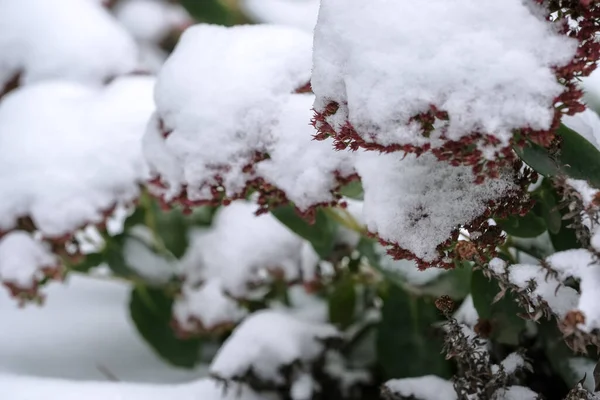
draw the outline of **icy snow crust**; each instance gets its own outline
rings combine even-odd
[[[197,25],[186,30],[179,43],[159,74],[155,92],[157,115],[151,124],[145,140],[146,156],[155,173],[161,176],[168,189],[165,194],[167,198],[176,196],[185,185],[190,200],[206,200],[214,198],[210,186],[218,186],[221,179],[227,195],[237,195],[245,186],[249,174],[242,172],[259,155],[267,152],[268,147],[274,140],[272,129],[277,124],[281,110],[291,94],[310,80],[311,64],[311,36],[305,32],[291,28],[264,25],[227,28],[210,25]]]
[[[0,0],[0,93],[7,82],[21,72],[20,83],[27,84],[43,80],[61,78],[88,84],[100,84],[109,79],[132,71],[136,68],[137,49],[133,39],[99,3],[91,1],[73,0]]]
[[[326,121],[338,132],[348,120],[366,142],[387,146],[392,144],[439,145],[441,136],[454,141],[476,132],[493,135],[504,148],[508,143],[514,129],[528,127],[537,130],[548,129],[554,114],[553,101],[563,90],[551,67],[566,65],[575,55],[577,42],[558,33],[550,23],[544,20],[544,11],[532,1],[512,0],[499,1],[491,0],[432,0],[424,3],[407,0],[322,0],[314,40],[312,87],[316,95],[315,110],[322,110],[331,102],[337,102],[341,108]],[[419,126],[409,121],[412,117],[430,110],[431,104],[449,114],[448,126],[433,133],[430,138],[421,137]],[[483,151],[489,157],[494,153]]]
[[[358,156],[356,167],[362,181],[365,193],[363,215],[369,231],[375,233],[384,240],[398,244],[401,248],[409,251],[426,262],[434,261],[440,255],[435,248],[450,238],[453,231],[461,225],[467,224],[485,213],[489,200],[497,200],[518,189],[510,177],[501,177],[497,179],[489,179],[479,185],[473,185],[474,175],[469,167],[452,167],[447,163],[439,161],[429,154],[417,157],[413,154],[404,156],[397,153],[381,154],[374,152],[360,152]]]
[[[98,223],[104,219],[102,213],[120,201],[129,203],[139,194],[138,186],[147,176],[147,170],[141,154],[141,137],[153,108],[152,97],[153,77],[127,77],[118,79],[103,89],[62,81],[55,81],[27,86],[6,96],[0,104],[0,185],[3,194],[0,198],[0,231],[14,228],[18,218],[29,216],[44,236],[57,237],[70,233],[88,223]]]

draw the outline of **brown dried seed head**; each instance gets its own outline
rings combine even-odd
[[[464,260],[471,260],[478,255],[478,251],[476,245],[469,241],[459,241],[455,248],[455,253],[459,259]]]
[[[566,315],[563,321],[564,324],[568,327],[574,328],[578,326],[577,325],[585,323],[585,316],[581,311],[577,310],[570,310]]]
[[[455,306],[455,304],[453,300],[448,296],[444,295],[435,300],[435,305],[438,309],[444,313],[449,313],[453,311]]]

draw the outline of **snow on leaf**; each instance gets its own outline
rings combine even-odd
[[[549,22],[545,17],[551,13],[534,1],[511,0],[502,2],[465,0],[449,3],[443,0],[428,1],[426,4],[410,1],[322,0],[315,32],[312,85],[315,95],[316,124],[323,136],[334,136],[341,147],[423,152],[431,148],[439,159],[453,159],[463,164],[481,167],[482,162],[493,171],[495,164],[505,158],[509,163],[515,156],[510,152],[513,130],[521,130],[529,138],[545,145],[554,135],[548,130],[556,127],[560,116],[554,106],[560,100],[566,109],[562,111],[573,114],[584,107],[576,101],[582,94],[575,90],[575,75],[587,75],[594,67],[597,51],[577,53],[578,41],[560,32],[561,24]],[[593,24],[597,5],[574,24],[592,24],[590,28],[580,34],[578,28],[567,31],[577,37],[581,48],[597,47],[593,40],[589,40],[599,28]],[[565,87],[557,81],[557,75],[564,76]],[[561,15],[568,15],[573,10],[566,10]]]
[[[269,158],[259,163],[256,167],[256,173],[266,181],[284,192],[287,197],[299,210],[304,211],[318,204],[335,203],[340,196],[333,193],[344,180],[351,178],[355,173],[352,161],[355,157],[351,153],[334,151],[330,143],[312,140],[316,132],[310,124],[311,108],[315,96],[298,94],[290,96],[287,101],[282,107],[281,116],[273,131],[276,139],[268,151]]]
[[[163,194],[168,201],[181,194],[183,188],[190,201],[209,202],[219,195],[216,188],[223,188],[225,196],[234,197],[239,196],[252,176],[252,164],[263,156],[274,139],[272,129],[278,120],[281,109],[291,94],[310,80],[311,35],[295,29],[275,26],[240,26],[229,28],[210,25],[198,25],[187,29],[159,74],[155,94],[157,114],[147,133],[145,153],[155,175],[162,177]],[[156,145],[159,140],[163,141],[163,145]]]
[[[380,154],[373,152],[358,153],[356,168],[361,177],[364,190],[364,218],[369,231],[375,234],[387,244],[395,246],[399,249],[397,258],[413,258],[423,265],[442,265],[446,264],[443,246],[457,240],[458,230],[461,226],[474,223],[475,231],[482,232],[491,211],[500,211],[508,206],[516,210],[524,205],[518,205],[521,191],[511,171],[507,171],[497,179],[490,179],[479,185],[473,185],[474,175],[469,167],[453,167],[445,162],[438,161],[428,153],[417,158],[413,153],[404,157],[398,153]]]
[[[102,223],[106,213],[118,202],[129,203],[138,196],[138,185],[147,177],[147,169],[142,159],[140,140],[153,106],[151,99],[153,79],[148,77],[124,77],[116,80],[104,89],[87,87],[76,83],[56,81],[27,86],[12,93],[0,103],[0,186],[4,194],[0,199],[0,230],[9,230],[15,227],[18,219],[28,217],[44,236],[56,238],[64,236],[89,223]]]
[[[60,274],[60,264],[58,259],[51,251],[47,244],[35,239],[28,233],[21,231],[14,231],[0,238],[0,282],[4,284],[9,290],[13,296],[20,297],[25,296],[27,299],[34,298],[38,295],[37,291],[39,282],[46,277],[53,277]]]
[[[204,333],[208,332],[212,333],[230,329],[240,320],[246,315],[245,310],[239,306],[237,302],[225,294],[220,279],[211,279],[199,285],[195,285],[183,284],[181,297],[176,300],[173,307],[173,316],[176,322],[176,328],[184,336],[189,333]]]
[[[194,232],[187,252],[181,260],[181,269],[185,279],[183,295],[175,303],[175,317],[182,330],[192,330],[196,327],[201,330],[228,322],[237,322],[243,315],[234,299],[245,299],[252,298],[255,291],[274,280],[289,282],[301,281],[305,242],[288,229],[270,214],[256,216],[257,205],[240,200],[220,209],[215,216],[211,229]]]
[[[48,79],[67,79],[89,84],[100,84],[109,79],[133,71],[136,66],[137,48],[132,38],[101,5],[91,1],[71,0],[0,0],[0,95],[3,91],[2,88],[18,76],[21,85]]]
[[[583,249],[579,249],[555,253],[547,259],[548,263],[560,274],[563,281],[570,277],[572,277],[579,280],[579,289],[580,295],[577,308],[584,315],[584,321],[577,326],[585,332],[590,332],[595,329],[600,329],[600,309],[598,306],[599,300],[597,288],[600,286],[600,269],[596,261],[596,257],[590,251]]]
[[[276,386],[285,385],[286,379],[280,368],[297,363],[302,367],[307,367],[324,353],[325,347],[325,340],[339,337],[335,328],[327,324],[321,324],[301,319],[281,311],[266,310],[254,313],[242,322],[222,346],[213,361],[210,370],[213,375],[226,380],[235,380],[242,379],[251,374],[255,378],[263,382]]]

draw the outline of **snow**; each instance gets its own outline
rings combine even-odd
[[[124,283],[71,275],[64,284],[52,283],[46,289],[48,295],[43,307],[19,308],[4,291],[0,291],[0,318],[3,322],[0,331],[0,373],[9,373],[33,377],[57,378],[78,381],[107,381],[102,369],[108,370],[122,382],[174,383],[190,381],[206,375],[206,365],[193,370],[179,369],[170,366],[157,356],[138,334],[128,314],[128,306],[130,287]],[[0,386],[0,397],[13,400],[7,393],[11,393],[3,380]],[[27,400],[37,400],[33,393]],[[23,385],[25,391],[32,385]],[[22,388],[13,386],[15,392]],[[63,399],[58,392],[56,399]],[[49,400],[45,397],[39,400]]]
[[[314,362],[325,350],[322,340],[338,337],[337,329],[327,324],[321,324],[300,319],[281,311],[263,310],[254,313],[244,320],[220,348],[211,365],[210,370],[212,374],[231,381],[244,376],[251,371],[257,378],[278,386],[285,384],[285,376],[280,369],[298,362],[300,368]]]
[[[225,294],[236,299],[246,299],[252,297],[254,290],[271,281],[277,276],[288,282],[302,279],[302,263],[304,241],[282,224],[270,214],[258,216],[254,214],[257,208],[255,204],[240,200],[226,207],[221,208],[214,217],[212,227],[208,230],[195,231],[192,235],[188,250],[182,259],[180,268],[185,278],[184,291],[182,297],[178,299],[175,306],[176,316],[183,327],[192,327],[195,319],[205,325],[211,326],[223,322],[236,322],[243,315],[233,300],[226,298]]]
[[[516,264],[508,268],[508,278],[510,282],[521,288],[526,288],[531,287],[530,282],[534,282],[534,288],[529,295],[535,305],[539,302],[538,297],[547,303],[551,310],[560,318],[564,318],[568,312],[577,306],[578,296],[577,292],[572,288],[562,285],[562,282],[555,277],[546,273],[549,272],[540,266],[523,264]]]
[[[575,249],[556,253],[545,260],[555,273],[541,266],[522,264],[511,265],[507,270],[508,281],[522,289],[527,289],[527,293],[534,304],[544,301],[557,316],[561,319],[565,318],[570,311],[579,310],[584,316],[584,322],[577,327],[587,333],[600,328],[600,310],[597,306],[598,298],[596,289],[600,283],[600,272],[596,267],[594,254],[585,249]],[[563,283],[569,278],[576,278],[579,282],[579,292]]]
[[[391,391],[395,395],[409,398],[413,397],[417,400],[457,400],[457,395],[451,382],[434,375],[421,376],[423,377],[397,379],[389,381],[384,386]]]
[[[314,99],[313,95],[299,94],[290,96],[287,101],[282,107],[280,120],[273,130],[274,144],[268,148],[269,158],[256,166],[257,175],[263,178],[269,183],[284,191],[291,202],[302,211],[321,203],[330,203],[336,200],[333,193],[339,184],[336,178],[336,172],[344,179],[354,174],[353,153],[335,151],[330,141],[317,141],[312,139],[316,132],[310,124],[312,113],[311,108]]]
[[[384,240],[398,244],[401,248],[409,251],[419,258],[427,262],[434,261],[439,255],[436,247],[449,239],[454,230],[484,214],[489,200],[498,200],[516,189],[511,176],[497,179],[489,179],[479,185],[473,185],[474,175],[469,167],[450,167],[447,163],[438,161],[429,153],[418,157],[413,154],[404,156],[397,153],[381,154],[373,152],[360,152],[357,158],[356,168],[361,177],[364,190],[364,208],[363,215],[369,231],[376,234]]]
[[[134,40],[101,5],[91,1],[73,0],[0,0],[0,89],[17,74],[21,73],[20,84],[27,84],[43,80],[62,78],[88,84],[100,84],[109,79],[133,71],[136,66],[137,50]]]
[[[493,400],[536,400],[539,398],[538,394],[534,392],[530,389],[526,387],[520,386],[514,385],[516,386],[511,386],[505,389],[500,389],[493,394]]]
[[[21,290],[34,290],[38,282],[46,275],[44,270],[51,270],[58,269],[59,262],[56,256],[51,253],[49,246],[44,243],[34,239],[30,234],[22,231],[13,231],[0,239],[0,282],[14,286]]]
[[[114,16],[135,39],[139,48],[138,69],[154,73],[158,72],[169,55],[161,47],[161,43],[171,35],[178,35],[188,26],[193,23],[193,19],[181,5],[160,0],[119,0],[113,8]]]
[[[189,250],[182,259],[182,268],[190,282],[199,282],[211,279],[221,279],[224,290],[238,299],[248,295],[251,284],[266,280],[262,272],[281,272],[284,279],[289,281],[300,278],[300,260],[303,240],[291,231],[270,214],[255,216],[256,205],[239,199],[226,207],[220,208],[214,218],[211,230],[193,235]]]
[[[580,295],[577,309],[582,312],[585,318],[585,322],[578,327],[587,332],[600,328],[600,309],[598,306],[598,294],[597,289],[600,284],[600,272],[595,262],[595,255],[584,249],[577,249],[556,253],[547,259],[550,265],[561,274],[563,279],[570,277],[578,279]]]
[[[460,306],[456,311],[453,316],[457,321],[458,323],[463,324],[472,329],[477,323],[479,319],[479,316],[475,308],[472,296],[469,294],[463,301]]]
[[[275,397],[255,393],[246,388],[240,391],[234,387],[225,394],[218,384],[208,379],[203,379],[190,383],[175,385],[131,384],[123,383],[89,382],[73,382],[55,379],[45,379],[7,375],[0,375],[0,394],[11,396],[9,400],[78,400],[82,399],[91,400],[161,400],[169,398],[180,400],[195,400],[199,399],[208,400],[252,400],[275,399]]]
[[[256,22],[263,23],[272,23],[296,27],[307,31],[312,32],[316,24],[320,0],[242,0],[240,3],[241,10],[251,19]]]
[[[322,112],[331,101],[339,103],[339,110],[326,120],[337,133],[349,122],[366,142],[387,146],[391,144],[439,145],[442,132],[447,139],[456,140],[476,132],[492,135],[502,147],[507,146],[513,129],[528,127],[538,130],[548,129],[554,114],[553,101],[564,89],[557,81],[552,66],[564,66],[576,55],[577,41],[560,34],[544,17],[544,11],[536,3],[519,0],[493,1],[461,0],[450,2],[443,0],[430,0],[426,4],[409,0],[322,0],[315,32],[312,85],[316,98],[315,109]],[[410,122],[412,117],[430,111],[431,104],[449,114],[449,120],[444,128],[436,131],[428,138],[421,136],[418,125]],[[488,156],[494,153],[483,149]]]
[[[582,86],[584,90],[584,99],[587,105],[591,108],[595,110],[600,112],[600,70],[597,69],[588,76],[582,79]]]
[[[245,316],[246,312],[236,301],[225,295],[222,283],[220,279],[213,279],[199,285],[184,285],[182,289],[182,293],[180,298],[175,301],[173,308],[173,316],[176,320],[181,330],[188,332],[212,332],[223,327],[231,327]]]
[[[226,27],[202,24],[188,28],[182,36],[175,50],[166,62],[158,77],[155,92],[157,116],[150,125],[145,142],[145,155],[156,175],[160,175],[167,188],[164,194],[168,201],[179,194],[185,184],[189,200],[213,200],[211,188],[223,186],[227,196],[239,195],[251,174],[243,168],[253,163],[256,156],[265,153],[273,140],[272,128],[277,123],[281,109],[292,92],[309,82],[311,69],[311,36],[305,32],[291,28],[265,25]]]
[[[176,270],[174,261],[156,253],[151,248],[149,243],[137,237],[131,236],[124,240],[123,253],[125,264],[149,282],[155,284],[165,284],[175,277]]]
[[[192,22],[192,18],[181,5],[157,0],[121,0],[115,7],[113,11],[116,19],[129,31],[136,40],[147,43],[158,43],[167,37],[172,31],[184,28]]]
[[[6,96],[0,105],[0,185],[3,195],[0,199],[0,230],[14,229],[17,218],[30,216],[36,226],[45,236],[56,237],[70,233],[88,223],[99,223],[105,219],[103,213],[119,202],[126,203],[135,199],[139,191],[138,185],[147,177],[147,168],[142,158],[140,141],[153,106],[151,96],[154,80],[150,77],[125,77],[116,80],[104,88],[94,88],[67,81],[51,81],[24,87]]]
[[[563,124],[581,135],[597,148],[600,149],[600,118],[597,113],[586,107],[585,111],[576,114],[572,116],[565,115],[562,119]]]
[[[418,286],[423,286],[435,280],[443,274],[448,272],[448,270],[442,268],[432,267],[425,270],[419,270],[417,265],[414,261],[404,260],[395,260],[387,254],[382,254],[380,260],[380,266],[385,270],[398,275],[404,279],[409,285]],[[376,246],[380,249],[379,253],[384,253],[385,251],[384,247]]]
[[[519,369],[523,368],[525,365],[525,361],[521,355],[516,353],[511,353],[502,361],[500,365],[502,366],[504,372],[508,375],[513,375]],[[496,365],[492,365],[492,373],[497,374],[501,368]]]

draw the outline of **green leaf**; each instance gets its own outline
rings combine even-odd
[[[111,270],[115,275],[129,279],[135,279],[140,278],[138,273],[127,265],[124,257],[123,250],[124,243],[127,238],[127,234],[119,234],[109,238],[102,253],[105,261]]]
[[[125,220],[124,225],[124,231],[126,231],[137,225],[141,225],[145,224],[146,214],[146,209],[142,206],[138,206],[130,216]],[[140,196],[148,196],[148,193],[144,193]]]
[[[541,340],[544,347],[544,352],[552,368],[564,381],[569,388],[575,387],[580,380],[584,377],[581,368],[577,368],[574,364],[569,361],[575,358],[580,358],[578,365],[585,360],[584,355],[574,353],[565,343],[562,333],[557,329],[555,321],[542,321],[539,325],[539,331]],[[594,387],[593,381],[593,377],[590,373],[586,379],[585,383],[588,388],[593,391]],[[591,359],[590,364],[595,363]]]
[[[551,188],[542,187],[542,189],[536,197],[541,209],[541,215],[545,222],[545,224],[551,234],[556,234],[560,231],[562,222],[562,217],[558,207],[558,205]]]
[[[550,234],[551,241],[554,248],[557,252],[562,251],[581,248],[581,245],[577,239],[574,229],[563,226],[557,234]]]
[[[432,374],[447,378],[451,376],[451,366],[442,353],[443,343],[439,333],[432,325],[440,321],[441,317],[431,298],[415,297],[410,295],[399,287],[391,284],[382,309],[382,319],[379,326],[377,338],[377,348],[378,358],[383,371],[384,379],[422,376]]]
[[[219,0],[180,0],[180,4],[187,9],[188,12],[196,19],[203,22],[229,26],[234,23],[233,16],[230,10]]]
[[[582,179],[587,180],[589,184],[596,188],[600,188],[600,151],[586,139],[576,132],[562,124],[556,133],[562,140],[561,148],[557,158],[558,163],[552,159],[547,149],[532,143],[522,149],[516,147],[515,150],[523,160],[534,169],[541,174],[548,177],[563,174],[575,179]]]
[[[479,318],[490,321],[492,327],[491,338],[501,343],[512,345],[518,345],[521,332],[525,329],[525,321],[517,315],[523,311],[514,300],[514,298],[511,293],[507,292],[504,297],[495,303],[493,303],[495,297],[501,291],[496,281],[487,279],[480,270],[473,271],[472,280],[471,293],[474,305],[478,313]]]
[[[271,211],[276,218],[296,234],[309,241],[319,256],[325,258],[330,255],[334,245],[337,226],[321,209],[317,209],[315,222],[312,224],[298,215],[293,206],[288,205],[277,208]]]
[[[81,272],[87,272],[93,268],[98,266],[104,262],[105,262],[105,258],[104,254],[100,253],[89,253],[91,254],[86,254],[84,260],[79,263],[73,266],[69,269]]]
[[[361,200],[363,199],[364,192],[362,184],[360,181],[352,181],[340,189],[340,193],[344,196],[349,198]]]
[[[435,297],[446,295],[455,300],[462,300],[471,292],[471,281],[472,269],[471,265],[467,263],[463,263],[463,265],[452,270],[444,273],[434,280],[418,288],[418,290],[424,294]]]
[[[329,321],[343,330],[349,327],[354,321],[355,312],[357,299],[355,285],[353,278],[351,274],[346,274],[336,283],[332,292],[329,296],[328,304],[329,310]]]
[[[196,338],[183,340],[176,337],[170,325],[171,319],[172,300],[161,290],[138,286],[132,290],[129,304],[130,316],[139,332],[144,339],[155,351],[161,357],[175,366],[191,368],[198,364],[201,358],[202,341]]]
[[[405,287],[405,282],[403,278],[397,274],[393,272],[383,268],[380,264],[380,256],[375,250],[375,246],[377,245],[377,241],[373,239],[365,237],[362,237],[355,249],[364,257],[369,261],[369,265],[372,267],[384,276],[388,282],[392,283],[400,287]]]
[[[523,238],[531,238],[539,236],[546,231],[546,225],[544,219],[538,216],[531,210],[529,213],[522,217],[518,215],[512,215],[505,219],[496,219],[497,224],[506,232],[510,235]]]
[[[188,222],[185,215],[178,209],[174,209],[167,211],[158,211],[156,214],[156,229],[158,235],[167,249],[178,259],[184,255],[189,243],[188,236]]]

